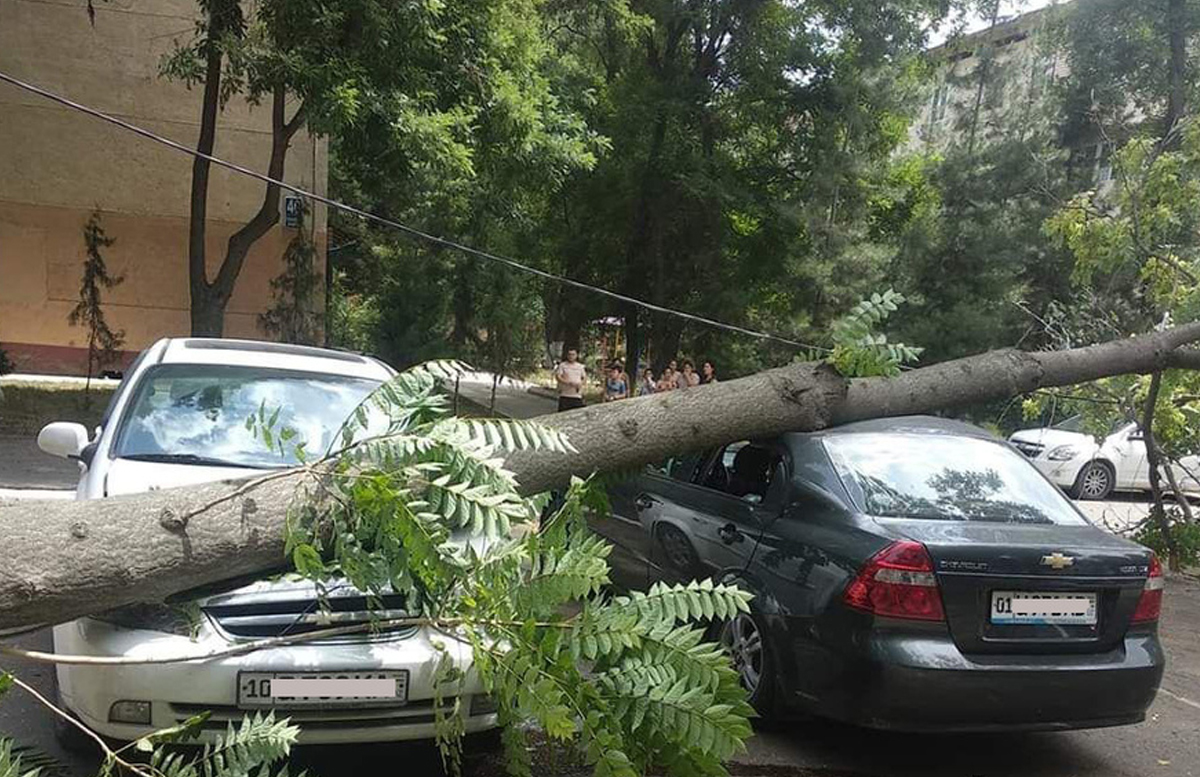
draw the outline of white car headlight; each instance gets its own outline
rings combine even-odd
[[[1066,461],[1071,459],[1078,455],[1079,449],[1072,445],[1062,445],[1051,449],[1047,455],[1048,459],[1054,461]]]

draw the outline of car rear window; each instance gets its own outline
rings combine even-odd
[[[999,443],[983,439],[938,435],[859,433],[825,437],[824,444],[839,476],[862,512],[879,517],[1068,525],[1087,525],[1063,494],[1019,455]]]

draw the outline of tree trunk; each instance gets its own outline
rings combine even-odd
[[[977,67],[978,71],[977,84],[969,130],[968,155],[973,154],[975,149],[978,125],[987,81],[991,68],[991,63],[995,51],[980,55],[980,63]],[[992,4],[988,32],[992,30],[997,26],[1000,8],[1000,0],[992,0]],[[981,47],[986,44],[980,43]]]
[[[253,218],[229,237],[223,261],[215,279],[210,283],[207,278],[205,244],[209,162],[197,157],[193,165],[191,216],[189,239],[189,273],[190,279],[192,336],[220,337],[223,333],[224,312],[251,247],[279,222],[281,187],[268,183],[260,208]],[[283,179],[287,152],[291,139],[306,121],[306,106],[302,103],[291,119],[286,121],[286,88],[278,84],[272,92],[272,147],[266,175],[274,179]],[[198,151],[211,155],[215,137],[217,102],[220,80],[221,54],[215,46],[211,46],[208,58]],[[214,85],[211,97],[209,85]]]
[[[1152,376],[1143,410],[1141,426],[1146,451],[1152,500],[1150,519],[1159,528],[1168,551],[1168,565],[1172,570],[1179,571],[1179,557],[1170,529],[1170,523],[1165,511],[1160,472],[1161,457],[1153,432],[1153,419],[1161,384],[1161,371],[1155,371]]]
[[[193,161],[190,201],[189,244],[189,279],[191,314],[191,333],[195,336],[221,336],[223,329],[223,305],[215,309],[209,290],[206,265],[206,247],[207,203],[210,163],[206,158],[197,155]],[[214,148],[221,79],[222,53],[215,41],[223,32],[223,17],[218,3],[210,5],[209,18],[209,43],[205,46],[206,70],[201,109],[200,131],[196,149],[202,154],[211,156]]]
[[[862,419],[936,411],[1124,373],[1147,373],[1196,361],[1198,353],[1188,348],[1185,359],[1174,360],[1180,346],[1200,340],[1200,322],[1169,330],[1081,349],[1035,353],[1001,350],[910,371],[896,378],[843,379],[825,364],[798,363],[745,378],[546,416],[540,420],[565,432],[579,451],[571,456],[529,451],[511,457],[508,463],[528,494],[563,484],[569,476],[636,467],[684,450],[706,448],[741,439],[769,436],[792,430],[814,430]],[[0,629],[55,623],[138,601],[154,601],[201,586],[282,567],[285,512],[297,486],[310,475],[294,470],[270,475],[248,492],[237,493],[238,483],[222,482],[84,502],[23,502],[0,508],[4,556],[0,577]]]
[[[1166,19],[1168,33],[1170,54],[1168,81],[1168,105],[1164,125],[1165,147],[1176,148],[1181,140],[1179,136],[1179,123],[1184,116],[1186,95],[1186,47],[1188,31],[1186,27],[1186,0],[1167,0]]]

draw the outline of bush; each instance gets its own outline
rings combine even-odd
[[[1200,525],[1184,521],[1176,509],[1168,509],[1168,516],[1170,536],[1177,551],[1179,564],[1183,567],[1192,567],[1200,565]],[[1168,551],[1166,538],[1157,523],[1148,522],[1133,535],[1136,541],[1154,551],[1162,559],[1168,559]]]

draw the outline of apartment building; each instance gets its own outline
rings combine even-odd
[[[21,371],[79,375],[86,367],[87,330],[69,325],[67,315],[78,300],[85,249],[82,229],[90,215],[98,210],[104,231],[117,242],[103,252],[111,272],[125,281],[105,294],[104,311],[111,328],[125,331],[124,361],[161,336],[189,334],[188,245],[191,157],[9,85],[0,83],[0,346]],[[176,41],[192,35],[198,6],[195,0],[110,0],[93,2],[94,22],[86,0],[0,0],[0,71],[114,115],[191,147],[197,142],[201,92],[158,76],[159,63]],[[271,280],[281,272],[283,251],[296,232],[281,222],[251,250],[226,311],[225,334],[263,339],[257,317],[272,304]],[[216,274],[229,235],[252,217],[261,204],[265,184],[214,166],[209,191],[207,246],[210,279]],[[236,97],[221,112],[215,154],[255,170],[265,170],[271,145],[269,105],[253,107]],[[326,146],[302,131],[291,141],[286,180],[322,194],[326,191]],[[325,210],[319,207],[309,217],[318,256],[315,272],[324,276]]]

